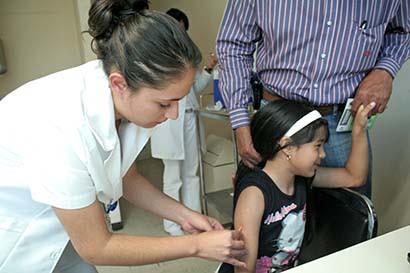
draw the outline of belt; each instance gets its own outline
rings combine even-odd
[[[331,104],[329,105],[325,105],[317,106],[311,105],[314,109],[318,110],[321,114],[322,115],[328,115],[333,114],[334,108],[334,106],[337,106],[337,111],[342,113],[345,107],[345,104]],[[279,100],[284,98],[276,94],[266,90],[267,89],[263,89],[262,94],[262,98],[269,102]]]

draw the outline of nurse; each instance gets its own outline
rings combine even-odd
[[[198,49],[175,20],[161,13],[141,9],[121,1],[102,0],[93,2],[89,14],[89,32],[93,38],[93,48],[99,59],[77,67],[52,74],[25,84],[0,101],[0,272],[78,272],[96,272],[94,265],[140,265],[191,256],[228,262],[236,266],[243,266],[244,243],[240,232],[224,230],[216,220],[191,210],[163,194],[138,173],[133,162],[151,135],[151,128],[169,119],[176,119],[178,114],[178,101],[186,95],[192,85],[201,56]],[[191,235],[171,237],[146,237],[111,233],[107,228],[101,203],[113,208],[118,199],[122,196],[135,205],[177,223]]]

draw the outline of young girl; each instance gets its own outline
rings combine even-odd
[[[325,156],[323,146],[328,136],[327,121],[315,110],[309,106],[295,102],[284,100],[279,100],[270,103],[255,114],[251,123],[251,134],[256,151],[262,156],[264,164],[263,170],[256,168],[254,172],[244,171],[243,167],[238,169],[234,200],[234,227],[243,232],[246,246],[248,253],[246,260],[246,268],[235,268],[235,272],[255,272],[259,273],[280,272],[293,266],[298,257],[305,230],[306,198],[308,183],[312,182],[313,186],[324,187],[352,187],[361,185],[367,176],[368,156],[368,146],[366,132],[367,117],[375,103],[359,107],[352,132],[352,150],[349,158],[344,168],[326,168],[320,167],[320,162]],[[233,272],[234,268],[227,264],[223,264],[218,272]]]

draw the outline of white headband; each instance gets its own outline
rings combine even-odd
[[[295,123],[292,125],[290,129],[286,132],[284,136],[289,137],[293,136],[296,133],[314,121],[321,118],[322,117],[320,113],[316,110],[313,110],[301,118]]]

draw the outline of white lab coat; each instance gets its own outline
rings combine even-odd
[[[151,138],[151,151],[154,158],[177,160],[184,160],[185,155],[183,129],[184,131],[184,124],[185,110],[190,108],[194,109],[198,109],[199,105],[195,95],[195,92],[201,93],[212,80],[212,75],[203,70],[203,72],[197,73],[193,84],[187,96],[179,101],[179,114],[177,120],[169,120],[159,125],[155,128]],[[201,137],[201,149],[203,153],[206,151],[204,136],[203,126],[201,126],[200,139]],[[191,133],[196,135],[197,131]]]
[[[67,234],[54,213],[51,206],[68,209],[82,208],[89,205],[97,199],[104,203],[117,200],[122,196],[122,178],[150,137],[151,131],[123,121],[118,135],[115,126],[115,120],[111,91],[100,61],[92,61],[81,66],[56,73],[28,83],[11,93],[0,101],[0,204],[0,273],[19,272],[44,273],[52,271],[69,239]]]

